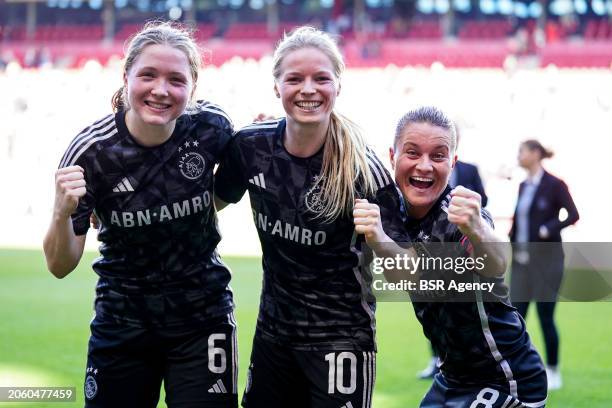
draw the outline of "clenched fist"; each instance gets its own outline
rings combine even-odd
[[[368,244],[381,243],[384,239],[385,235],[382,225],[379,206],[369,202],[365,199],[356,199],[353,211],[354,222],[355,226],[355,231],[360,234],[364,234]]]
[[[84,176],[84,170],[79,166],[70,166],[56,170],[55,178],[55,188],[56,192],[55,196],[54,211],[55,215],[64,218],[68,218],[76,210],[80,198],[86,194],[86,184]]]
[[[477,193],[459,185],[451,191],[451,200],[448,207],[448,220],[452,223],[458,226],[459,230],[465,235],[469,237],[473,236],[481,231],[484,221],[481,216],[481,196]]]

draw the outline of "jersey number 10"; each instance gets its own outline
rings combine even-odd
[[[348,352],[341,352],[336,357],[335,353],[329,353],[324,356],[329,365],[328,378],[328,394],[334,394],[336,390],[343,394],[351,394],[355,392],[356,388],[356,381],[357,359],[354,353]],[[345,387],[344,380],[344,371],[345,363],[347,359],[350,366],[350,374],[349,385]]]

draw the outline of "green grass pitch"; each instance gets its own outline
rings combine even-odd
[[[82,386],[94,291],[95,275],[89,267],[95,254],[87,252],[78,268],[63,280],[56,280],[46,269],[42,253],[38,251],[14,250],[0,250],[0,385],[39,386],[74,386],[77,390],[77,401],[73,403],[0,403],[4,406],[43,408],[78,407],[83,406]],[[557,310],[561,339],[561,357],[564,388],[549,395],[548,408],[612,408],[612,303],[561,303]],[[377,336],[379,348],[374,408],[401,408],[416,407],[429,385],[427,381],[419,381],[414,374],[427,363],[429,356],[428,347],[409,303],[379,303]],[[261,278],[260,260],[253,258],[226,258],[234,274],[232,282],[237,306],[236,314],[239,326],[240,371],[239,388],[243,390],[258,307]],[[543,345],[534,307],[528,319],[530,333],[537,348],[542,351]],[[161,401],[159,407],[166,407]]]

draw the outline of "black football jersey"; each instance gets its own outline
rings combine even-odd
[[[250,125],[237,132],[215,176],[215,192],[222,201],[233,203],[238,202],[248,189],[255,224],[262,247],[263,284],[256,336],[304,350],[341,349],[372,350],[375,346],[375,304],[370,287],[372,278],[363,236],[355,234],[352,213],[327,223],[316,216],[321,206],[321,191],[313,185],[321,175],[323,148],[311,157],[303,158],[293,156],[284,148],[283,139],[286,123],[285,118]],[[399,198],[391,177],[375,155],[368,150],[367,158],[376,182],[377,193],[371,197],[362,197],[379,204],[386,233],[401,241],[402,229]]]
[[[179,117],[172,136],[160,146],[146,147],[137,143],[126,127],[124,111],[107,116],[84,130],[72,141],[61,160],[60,167],[79,165],[84,169],[86,192],[72,217],[74,232],[81,236],[88,231],[90,214],[94,211],[100,223],[98,237],[101,256],[94,261],[93,269],[99,275],[95,308],[97,314],[135,323],[170,324],[211,319],[229,313],[233,308],[232,293],[229,287],[230,272],[217,255],[216,247],[220,239],[213,202],[213,170],[225,150],[233,132],[232,124],[227,115],[216,105],[200,100],[195,107]]]
[[[509,391],[516,395],[517,379],[541,372],[542,367],[540,358],[531,343],[523,320],[508,299],[508,289],[502,278],[488,278],[471,271],[458,274],[450,270],[446,276],[434,276],[448,282],[452,280],[476,283],[490,282],[494,285],[491,293],[480,291],[470,291],[443,299],[437,298],[433,301],[427,301],[427,294],[411,295],[416,316],[422,325],[424,333],[441,359],[441,371],[449,380],[466,385],[487,382],[508,384]],[[441,256],[436,251],[452,252],[453,256],[469,257],[472,252],[471,244],[456,226],[448,221],[447,209],[451,198],[448,186],[438,201],[425,217],[419,220],[405,218],[405,226],[418,252],[427,252],[426,256]],[[482,209],[482,217],[493,227],[493,222],[488,210]],[[421,279],[428,279],[427,273],[439,274],[440,271],[424,271]],[[458,243],[442,249],[441,243]]]

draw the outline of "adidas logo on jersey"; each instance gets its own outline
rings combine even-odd
[[[219,379],[208,391],[208,393],[221,394],[225,394],[228,392],[227,391],[221,379]]]
[[[135,190],[134,189],[129,181],[127,177],[125,177],[114,187],[112,191],[115,192],[132,192]]]
[[[263,173],[260,173],[247,181],[250,181],[248,182],[264,189],[266,189],[266,186],[264,178]]]

